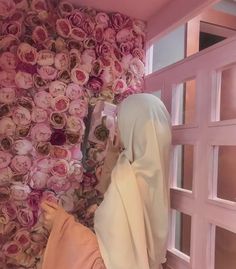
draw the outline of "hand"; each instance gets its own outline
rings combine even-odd
[[[53,224],[54,221],[56,216],[57,211],[59,208],[59,206],[55,203],[47,201],[43,201],[41,205],[43,218],[43,226],[49,231],[51,231]]]

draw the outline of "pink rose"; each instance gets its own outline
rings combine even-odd
[[[12,118],[14,122],[18,125],[27,125],[31,123],[31,115],[28,109],[25,108],[21,106],[17,107],[13,110]]]
[[[69,56],[68,54],[64,52],[59,52],[61,53],[57,53],[55,57],[55,61],[54,66],[55,64],[56,69],[61,70],[67,70],[69,67]]]
[[[71,82],[71,72],[68,70],[61,70],[63,71],[59,71],[58,76],[58,80],[62,81],[62,82],[66,83],[66,84]]]
[[[58,19],[56,22],[56,27],[57,33],[61,36],[65,38],[68,38],[70,36],[71,32],[71,28],[69,20],[65,19]]]
[[[26,137],[28,134],[30,130],[31,126],[32,125],[18,125],[16,129],[16,132],[17,136],[22,137]]]
[[[83,176],[82,187],[83,185],[84,189],[89,190],[93,188],[97,183],[97,180],[94,174],[87,172],[88,173],[84,173]]]
[[[49,91],[52,96],[55,97],[59,95],[64,95],[65,93],[65,92],[67,85],[64,83],[58,80],[51,82],[49,87]]]
[[[75,181],[80,183],[82,182],[83,172],[83,167],[80,162],[79,163],[76,159],[76,161],[71,161],[70,164],[70,179],[71,181]],[[79,157],[82,159],[82,156]],[[80,155],[82,154],[80,151]]]
[[[22,28],[21,23],[15,21],[11,21],[11,22],[6,23],[2,25],[3,33],[5,35],[11,34],[19,38],[22,34]]]
[[[112,51],[112,47],[110,43],[105,41],[106,42],[103,42],[100,46],[99,44],[96,48],[96,51],[98,56],[102,56],[107,57],[111,55]]]
[[[112,90],[115,94],[119,94],[124,92],[125,90],[126,92],[127,86],[126,82],[122,79],[118,79],[114,81],[113,85]]]
[[[133,43],[130,41],[125,42],[121,43],[119,47],[121,52],[123,55],[126,55],[130,54],[133,49]]]
[[[9,223],[10,219],[8,215],[4,212],[1,212],[0,210],[0,225],[7,225],[5,224]]]
[[[70,103],[70,101],[68,97],[61,95],[60,95],[53,98],[52,103],[52,105],[51,105],[54,110],[58,112],[64,112],[68,110]]]
[[[60,159],[70,160],[71,156],[71,152],[68,150],[62,147],[58,146],[53,146],[51,152],[51,157],[55,158]]]
[[[0,85],[4,87],[14,87],[15,85],[15,78],[16,74],[14,70],[7,70],[9,71],[2,70],[4,71],[0,71]]]
[[[31,152],[32,152],[33,147],[31,142],[30,141],[25,139],[20,139],[22,140],[16,140],[13,146],[14,152],[19,155],[25,155]]]
[[[84,19],[84,14],[78,10],[74,10],[73,12],[68,15],[68,19],[72,27],[77,27],[81,26],[82,23]]]
[[[104,35],[104,39],[108,42],[112,44],[115,43],[116,33],[114,29],[112,28],[107,28],[104,32],[103,37]]]
[[[83,120],[75,116],[69,116],[67,120],[67,130],[71,131],[72,132],[80,132],[78,133],[83,134],[85,129],[85,126]]]
[[[19,244],[22,248],[23,250],[29,247],[29,246],[31,242],[30,238],[30,234],[28,230],[24,229],[21,229],[17,231],[14,237],[14,241],[19,243]]]
[[[110,67],[105,67],[102,71],[101,75],[100,76],[100,77],[105,85],[109,85],[113,83],[112,82],[114,79],[114,73],[112,72],[112,68]]]
[[[67,121],[66,116],[65,114],[56,112],[52,112],[50,116],[50,123],[54,129],[62,129],[65,125]]]
[[[37,106],[41,108],[46,109],[50,108],[51,104],[52,98],[51,94],[45,91],[39,91],[41,92],[37,92],[34,96],[34,101]]]
[[[83,26],[81,26],[84,31],[89,35],[92,34],[93,31],[95,27],[95,23],[88,17],[87,18],[83,20],[82,25]]]
[[[27,13],[26,14],[24,21],[24,24],[32,29],[33,28],[39,25],[40,25],[41,22],[39,18],[37,13],[32,11]],[[32,38],[31,40],[33,41]]]
[[[14,141],[13,138],[6,136],[7,137],[2,137],[0,141],[0,143],[2,150],[6,151],[11,150],[13,142]]]
[[[54,192],[47,190],[43,192],[42,201],[46,200],[47,201],[57,203],[58,200],[57,197],[56,197]]]
[[[48,141],[50,138],[52,133],[51,128],[47,125],[43,123],[39,123],[32,127],[31,132],[31,136],[32,140],[39,142],[41,142]]]
[[[70,189],[71,185],[69,181],[68,182],[67,178],[55,176],[53,176],[49,178],[47,183],[47,187],[50,189],[54,190],[55,192],[68,191],[66,190]]]
[[[18,88],[27,89],[29,89],[33,87],[33,78],[31,74],[29,73],[24,72],[20,71],[19,70],[15,76],[15,83]]]
[[[97,43],[97,42],[94,38],[90,37],[86,38],[85,38],[83,42],[85,50],[86,49],[94,49],[96,47]]]
[[[144,21],[136,19],[134,19],[133,22],[133,30],[134,30],[136,34],[143,35],[145,34],[146,25]]]
[[[35,42],[35,43],[39,43],[40,44],[45,42],[48,38],[48,33],[46,28],[42,26],[36,26],[34,30],[33,29],[32,37]]]
[[[1,54],[0,59],[0,67],[4,70],[14,70],[16,67],[16,58],[14,54],[10,52],[5,52]]]
[[[26,43],[21,43],[18,48],[17,51],[17,55],[22,62],[28,63],[34,65],[36,64],[37,60],[37,50],[33,47],[30,45]]]
[[[7,184],[5,183],[10,184],[8,183],[12,181],[12,179],[13,173],[11,169],[9,168],[11,167],[5,167],[7,168],[0,169],[0,184]],[[0,200],[1,202],[1,197]],[[2,191],[1,192],[2,194]]]
[[[92,92],[94,93],[98,93],[102,90],[103,84],[103,83],[102,79],[98,77],[93,76],[91,77],[90,78],[87,84],[87,88]]]
[[[132,26],[132,22],[130,18],[126,16],[119,13],[113,13],[111,16],[111,21],[113,28],[117,31],[121,30],[123,28]]]
[[[115,59],[112,63],[112,68],[113,74],[119,77],[123,72],[123,68],[120,62],[116,60]]]
[[[37,168],[38,170],[43,172],[48,173],[50,172],[53,166],[54,162],[54,160],[47,157],[48,158],[37,159],[36,162]]]
[[[67,87],[66,92],[66,96],[72,100],[78,99],[83,96],[83,91],[82,87],[74,83],[70,83]]]
[[[83,156],[82,152],[80,148],[80,146],[75,146],[71,148],[71,151],[70,149],[72,159],[75,159],[81,161]]]
[[[7,201],[6,203],[2,204],[2,212],[8,216],[9,220],[14,220],[16,217],[17,213],[17,209],[15,205],[11,202]],[[1,192],[2,194],[2,190],[1,188]]]
[[[47,66],[47,65],[49,66],[54,64],[55,54],[55,53],[49,50],[42,50],[40,51],[39,51],[37,59],[37,64],[41,65],[42,66]]]
[[[95,16],[95,20],[98,25],[104,29],[108,27],[109,23],[110,20],[108,15],[107,14],[103,12],[100,12]]]
[[[89,78],[89,74],[85,71],[77,67],[76,67],[71,70],[71,80],[75,83],[79,85],[81,85],[81,86],[86,84]]]
[[[2,250],[4,254],[8,257],[14,257],[18,256],[21,251],[22,251],[19,243],[14,241],[10,242],[7,242],[7,243],[3,245]]]
[[[75,66],[81,62],[81,54],[79,50],[75,49],[71,49],[69,53],[70,61],[70,67],[71,69],[75,67]]]
[[[1,38],[0,47],[1,50],[6,50],[12,47],[13,47],[17,46],[20,42],[18,38],[13,35],[9,35],[11,34],[8,35]]]
[[[74,191],[66,191],[68,192],[64,193],[63,194],[59,196],[59,205],[64,208],[67,212],[70,212],[74,211],[75,207],[75,200]]]
[[[127,28],[123,28],[125,29],[121,29],[116,35],[116,41],[119,43],[123,43],[129,41],[130,41],[134,38],[133,34],[131,30]]]
[[[32,116],[32,121],[37,122],[35,123],[40,123],[46,121],[48,117],[47,114],[46,110],[42,109],[43,108],[34,107],[32,113],[31,118]]]
[[[32,0],[31,7],[32,10],[38,12],[47,11],[48,9],[47,4],[45,0]]]
[[[33,226],[35,223],[35,219],[33,213],[30,208],[21,208],[23,209],[19,209],[17,213],[17,218],[19,222],[22,226],[23,227],[29,228]]]
[[[94,31],[94,36],[96,41],[100,43],[103,41],[104,37],[104,28],[100,26],[97,26]]]
[[[28,172],[31,167],[32,161],[31,163],[31,159],[27,156],[21,155],[17,155],[14,157],[13,158],[11,162],[11,168],[18,173],[20,173],[24,174]]]
[[[0,195],[1,210],[4,210],[3,203],[6,203],[7,204],[9,200],[10,196],[10,189],[9,187],[5,185],[6,186],[0,186],[0,190],[1,196]],[[1,171],[3,170],[2,168]],[[9,218],[10,220],[10,217]]]
[[[71,115],[78,116],[78,117],[83,118],[87,113],[87,102],[83,100],[75,100],[71,102],[69,108],[69,112]]]
[[[87,33],[86,35],[85,31],[78,27],[74,28],[71,30],[71,38],[72,38],[77,41],[82,41],[87,37]]]
[[[11,154],[6,152],[0,151],[0,169],[7,167],[11,162],[12,156]]]
[[[46,188],[48,179],[49,179],[49,174],[39,171],[37,171],[33,173],[31,177],[30,184],[29,182],[30,187],[34,189],[39,190]]]
[[[4,17],[5,18],[9,17],[10,16],[14,13],[16,8],[15,4],[13,0],[0,0],[0,16]]]
[[[133,58],[130,63],[130,67],[129,65],[130,70],[134,75],[138,77],[142,77],[144,74],[144,69],[145,71],[144,64],[139,58]]]
[[[60,1],[58,8],[61,15],[63,17],[69,16],[73,11],[74,9],[73,5],[69,2],[65,1],[61,2]]]
[[[54,67],[50,66],[42,66],[37,68],[38,74],[43,78],[41,79],[50,80],[54,80],[57,76],[57,71]]]
[[[35,148],[38,153],[42,155],[47,155],[45,156],[49,155],[51,146],[52,145],[48,142],[41,142],[37,143],[37,144]]]
[[[19,182],[15,182],[17,183],[13,183],[15,184],[11,186],[11,198],[14,200],[18,201],[22,201],[26,200],[28,196],[31,191],[29,187],[29,186]]]
[[[68,174],[69,170],[69,166],[68,161],[60,159],[62,160],[57,160],[55,161],[51,170],[51,172],[54,176],[59,177],[66,177]]]
[[[48,85],[47,84],[46,80],[42,79],[41,76],[37,75],[39,74],[34,74],[33,77],[34,84],[36,88],[40,89],[44,89],[47,88]]]
[[[145,51],[143,49],[139,48],[134,48],[132,52],[133,57],[138,58],[142,61],[146,60],[145,59]]]
[[[95,50],[91,49],[87,49],[85,50],[84,50],[81,56],[82,63],[85,64],[93,64],[93,63],[96,59],[96,54]]]
[[[15,4],[16,4],[16,8],[18,9],[27,10],[29,6],[28,7],[28,3],[27,0],[14,0]]]
[[[7,87],[9,88],[1,88],[0,95],[0,102],[6,104],[10,104],[14,102],[16,98],[16,93],[14,88]]]
[[[29,110],[29,111],[33,111],[32,110],[34,106],[34,103],[32,98],[31,97],[27,97],[21,96],[18,100],[18,104],[23,107]]]
[[[1,119],[0,120],[0,134],[3,135],[7,135],[11,136],[15,134],[16,129],[16,125],[11,118],[5,117]]]

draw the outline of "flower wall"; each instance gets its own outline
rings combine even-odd
[[[0,268],[38,268],[48,234],[41,224],[39,203],[44,199],[56,201],[83,223],[92,229],[93,223],[93,213],[102,198],[96,189],[106,150],[106,142],[111,131],[105,107],[112,103],[117,104],[128,95],[142,91],[144,68],[144,35],[145,25],[142,21],[133,19],[118,13],[105,13],[89,8],[74,7],[68,2],[37,0],[0,0],[0,197]],[[94,119],[90,122],[91,114],[96,103],[99,108]]]

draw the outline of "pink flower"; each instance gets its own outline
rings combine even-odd
[[[9,218],[9,220],[14,220],[16,217],[17,213],[17,209],[16,207],[12,202],[8,201],[6,203],[2,204],[2,212],[6,214]],[[1,189],[1,194],[2,192],[2,187]]]
[[[45,91],[39,91],[41,92],[37,92],[34,96],[34,101],[37,106],[44,109],[48,109],[51,105],[52,98],[51,94]]]
[[[7,116],[10,114],[10,109],[9,105],[5,104],[4,105],[0,105],[0,117]]]
[[[21,43],[18,48],[17,51],[17,55],[19,59],[23,62],[28,63],[34,65],[36,64],[37,60],[37,50],[33,47],[30,45],[26,43]]]
[[[133,58],[130,63],[130,67],[129,65],[130,70],[134,75],[138,77],[142,77],[144,74],[144,63],[138,58]]]
[[[3,135],[8,135],[10,136],[15,134],[16,129],[16,125],[11,118],[5,117],[1,119],[0,120],[0,134]]]
[[[47,158],[37,159],[36,161],[36,165],[38,170],[46,173],[49,173],[53,166],[54,162],[54,160],[50,158],[46,157]]]
[[[40,51],[39,51],[37,59],[37,64],[41,65],[42,66],[47,66],[47,65],[49,66],[54,64],[55,54],[55,53],[49,50],[42,50]]]
[[[115,43],[116,33],[114,29],[112,28],[107,28],[104,32],[103,37],[104,35],[104,39],[108,42],[112,44]]]
[[[139,48],[134,48],[132,52],[133,57],[139,58],[142,62],[144,61],[145,57],[145,53],[143,49]]]
[[[71,186],[70,182],[67,179],[67,178],[55,176],[53,176],[49,178],[47,183],[47,187],[50,189],[54,190],[56,192],[60,192],[64,191],[63,192],[68,190]]]
[[[13,35],[12,35],[8,34],[10,35],[4,36],[5,37],[1,38],[0,47],[1,50],[6,50],[10,48],[18,45],[20,41],[19,40],[18,38]]]
[[[21,230],[18,230],[14,237],[14,241],[19,243],[19,244],[22,248],[23,250],[29,247],[30,243],[31,243],[30,238],[30,234],[28,230],[24,229],[19,229]]]
[[[68,15],[68,19],[72,27],[80,27],[84,19],[84,14],[78,10],[74,10],[73,12]]]
[[[27,0],[14,0],[15,4],[16,4],[16,8],[18,9],[27,10],[29,6],[28,7],[28,3]]]
[[[104,29],[108,27],[109,23],[110,20],[108,15],[107,14],[103,12],[100,12],[95,16],[95,20],[98,25]]]
[[[45,121],[46,121],[47,117],[48,117],[47,114],[46,110],[43,109],[38,107],[34,107],[32,113],[31,118],[32,116],[32,121],[36,122],[37,123],[41,123]]]
[[[67,84],[71,82],[71,72],[68,70],[61,70],[63,71],[59,71],[58,76],[58,80],[59,80]]]
[[[58,146],[53,146],[51,152],[51,157],[59,159],[63,159],[68,160],[71,158],[71,154],[70,151],[62,147]]]
[[[7,243],[3,245],[2,250],[4,254],[8,257],[14,257],[18,256],[21,251],[21,248],[19,243],[17,242],[13,241],[11,242],[7,242]]]
[[[2,137],[0,143],[2,150],[6,151],[11,150],[13,142],[14,141],[13,138],[6,136],[7,137]]]
[[[97,26],[94,31],[94,36],[96,41],[100,43],[103,41],[104,37],[104,28],[100,26]]]
[[[11,169],[9,168],[11,167],[5,167],[7,168],[0,169],[0,184],[9,184],[12,180],[13,173]],[[1,202],[1,197],[0,200]]]
[[[75,66],[81,62],[81,54],[79,50],[75,49],[71,49],[69,53],[70,61],[70,67],[71,69],[75,67]]]
[[[55,64],[56,69],[61,70],[67,70],[69,67],[69,56],[68,54],[64,52],[59,52],[61,53],[57,53],[55,57],[55,61],[54,66]]]
[[[130,18],[126,16],[119,13],[114,13],[111,15],[111,19],[112,27],[117,31],[121,30],[123,28],[132,26],[132,22]]]
[[[10,104],[14,102],[16,98],[16,93],[14,88],[7,87],[9,88],[1,88],[0,95],[0,102],[6,104]]]
[[[67,86],[66,91],[66,96],[72,100],[78,99],[83,96],[83,91],[82,87],[74,83],[71,83]]]
[[[10,70],[8,71],[2,70],[4,71],[0,71],[0,85],[4,87],[14,87],[15,85],[15,78],[16,74],[14,70]]]
[[[114,81],[113,85],[112,90],[115,94],[119,94],[124,92],[125,90],[126,92],[127,86],[126,82],[122,79],[118,79]]]
[[[69,112],[72,115],[79,116],[77,117],[83,118],[87,113],[87,102],[83,100],[75,100],[70,103]]]
[[[102,56],[107,57],[111,55],[112,51],[112,47],[110,43],[105,41],[106,42],[103,42],[100,46],[99,44],[96,48],[96,51],[98,55],[98,56]]]
[[[17,107],[13,110],[12,118],[14,122],[18,125],[27,125],[31,123],[31,115],[28,109],[25,108],[21,106]]]
[[[11,167],[15,172],[23,174],[27,173],[31,167],[32,161],[31,163],[31,159],[27,156],[23,155],[17,155],[14,157],[13,158],[11,162]]]
[[[5,18],[9,17],[10,16],[14,13],[16,8],[15,4],[13,0],[0,0],[0,16],[4,17]]]
[[[93,64],[94,60],[95,62],[96,56],[95,50],[91,49],[87,49],[85,50],[84,50],[81,56],[82,63],[85,64]]]
[[[57,199],[58,201],[57,197],[56,197],[54,192],[47,190],[45,192],[44,190],[42,197],[42,201],[44,200],[52,202],[57,203]]]
[[[11,21],[11,22],[6,23],[2,25],[3,33],[5,35],[11,34],[19,38],[22,34],[22,28],[21,23],[15,21]]]
[[[71,80],[75,83],[79,85],[81,85],[81,86],[86,84],[89,78],[89,74],[85,71],[77,67],[76,67],[71,70]]]
[[[46,11],[48,10],[46,1],[44,0],[32,0],[31,7],[32,10],[37,12]]]
[[[51,172],[54,176],[59,177],[66,177],[68,174],[69,170],[69,166],[68,161],[60,159],[62,160],[57,160],[55,161],[51,170]]]
[[[64,83],[58,80],[51,82],[49,87],[49,91],[52,96],[55,97],[59,95],[64,95],[65,93],[65,92],[67,85]]]
[[[50,138],[50,143],[53,145],[64,145],[64,144],[66,141],[66,136],[64,132],[65,131],[59,130],[55,130],[52,134]]]
[[[75,208],[75,200],[74,191],[70,191],[70,190],[64,193],[59,196],[59,205],[64,208],[67,212],[72,212]]]
[[[38,190],[40,190],[46,188],[48,179],[49,179],[49,174],[45,173],[46,172],[37,171],[33,173],[31,177],[30,182],[29,184],[31,188]]]
[[[17,218],[19,222],[22,226],[23,227],[30,228],[35,224],[35,220],[32,210],[29,208],[21,208],[23,209],[19,209],[17,213]]]
[[[0,57],[0,67],[4,70],[14,70],[16,67],[16,58],[14,54],[10,52],[3,52]]]
[[[112,63],[112,68],[113,74],[119,77],[123,72],[123,68],[120,62],[116,60],[115,59]]]
[[[30,130],[31,126],[32,125],[18,125],[16,129],[16,132],[17,136],[22,137],[26,137],[28,134]]]
[[[125,29],[121,29],[116,35],[116,41],[119,43],[123,43],[129,41],[130,41],[134,38],[133,34],[131,30],[127,28],[123,28]]]
[[[37,68],[38,74],[43,78],[41,79],[50,80],[54,80],[57,76],[57,71],[54,67],[50,66],[42,66]]]
[[[97,43],[97,42],[94,38],[90,37],[86,38],[85,38],[83,42],[85,50],[86,49],[94,49],[96,47]]]
[[[10,219],[8,215],[4,212],[1,212],[0,210],[0,225],[7,225],[5,224],[9,223]]]
[[[31,74],[29,73],[24,72],[20,71],[19,70],[15,76],[15,83],[18,88],[27,89],[29,89],[33,87],[33,78]]]
[[[20,139],[22,140],[16,140],[13,146],[14,152],[19,155],[25,155],[31,152],[32,152],[33,147],[31,142],[30,141],[25,139]]]
[[[125,42],[121,43],[119,47],[121,52],[123,55],[126,55],[130,54],[133,49],[133,43],[130,41]]]
[[[66,118],[66,114],[56,112],[52,112],[50,116],[50,124],[51,124],[53,128],[58,129],[62,129],[66,124],[67,119]]]
[[[36,26],[34,30],[33,29],[32,37],[35,42],[35,43],[39,43],[40,44],[45,42],[48,38],[48,33],[46,28],[42,26]]]
[[[80,162],[77,160],[81,159],[82,159],[82,153],[78,151],[76,155],[80,157],[76,160],[70,162],[70,181],[75,181],[80,183],[82,182],[83,172],[83,167]]]
[[[65,19],[58,19],[56,22],[56,27],[57,33],[61,36],[65,38],[68,38],[70,36],[71,32],[71,28],[69,20]]]
[[[30,189],[28,185],[24,185],[23,183],[17,182],[15,183],[13,183],[15,184],[11,186],[11,198],[14,200],[18,201],[22,201],[26,200],[31,190]]]
[[[36,88],[43,89],[45,89],[48,85],[47,86],[47,81],[41,78],[42,77],[37,74],[34,74],[33,77],[34,84]]]
[[[145,22],[137,19],[134,19],[133,22],[133,30],[134,30],[136,34],[143,35],[145,34],[146,25]]]
[[[33,111],[32,110],[34,106],[34,103],[32,98],[30,97],[21,96],[18,100],[18,104],[23,107],[29,110],[29,111]]]
[[[67,120],[67,130],[71,131],[72,132],[80,132],[78,133],[83,134],[85,129],[85,126],[83,120],[75,116],[69,116]]]
[[[9,202],[10,194],[10,188],[6,185],[4,186],[3,184],[1,187],[0,185],[0,189],[1,197],[0,195],[1,210],[4,210],[3,203],[6,203],[7,205],[8,200]],[[3,171],[3,169],[0,170],[1,171]],[[0,182],[2,183],[1,180]]]
[[[87,172],[89,173],[84,173],[83,176],[82,185],[85,190],[90,190],[97,184],[97,180],[95,175],[91,173]]]
[[[82,152],[80,148],[80,146],[75,146],[71,148],[71,151],[70,149],[72,159],[75,159],[81,161],[83,156]]]
[[[0,169],[7,167],[11,162],[12,156],[11,154],[6,152],[0,151]]]
[[[35,148],[38,153],[42,155],[47,155],[45,156],[49,155],[51,146],[52,145],[48,142],[41,142],[37,143],[37,144]]]
[[[58,8],[61,15],[63,17],[69,16],[73,11],[74,9],[73,5],[69,2],[65,1],[61,2],[60,1]]]
[[[78,27],[74,28],[71,30],[71,38],[72,38],[77,41],[82,41],[87,37],[87,33],[86,35],[85,31]]]
[[[87,84],[87,88],[92,92],[94,93],[98,93],[102,90],[103,84],[103,83],[102,79],[98,77],[93,76],[91,77],[90,78]]]
[[[54,110],[58,112],[64,112],[68,110],[70,103],[70,102],[69,98],[63,95],[61,95],[54,97],[52,101],[52,105],[51,105]]]
[[[35,141],[40,142],[48,141],[50,139],[52,132],[49,126],[43,123],[39,123],[32,127],[31,132],[31,139]]]

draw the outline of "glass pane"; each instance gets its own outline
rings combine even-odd
[[[215,269],[235,269],[236,267],[236,234],[227,230],[224,229],[217,226],[216,225],[215,242]]]
[[[236,65],[222,71],[221,82],[221,89],[220,108],[220,120],[235,119],[236,117]]]
[[[173,95],[172,116],[172,121],[173,125],[192,124],[195,120],[195,113],[196,91],[196,80],[192,79],[178,85],[177,86],[173,91]]]
[[[219,198],[228,200],[232,201],[236,201],[236,146],[219,146],[218,157],[218,170],[217,191],[217,195]]]
[[[185,55],[185,25],[182,25],[159,40],[153,45],[153,66],[152,68],[153,72],[172,64],[180,60],[184,59]]]
[[[183,188],[183,189],[192,190],[193,174],[193,155],[194,149],[193,145],[178,145],[177,144],[175,154],[176,152],[177,169],[176,173],[177,177],[176,187]]]
[[[190,216],[180,212],[176,211],[175,212],[176,221],[175,224],[176,224],[175,229],[175,248],[187,255],[190,256],[190,252],[191,232],[191,218]]]

